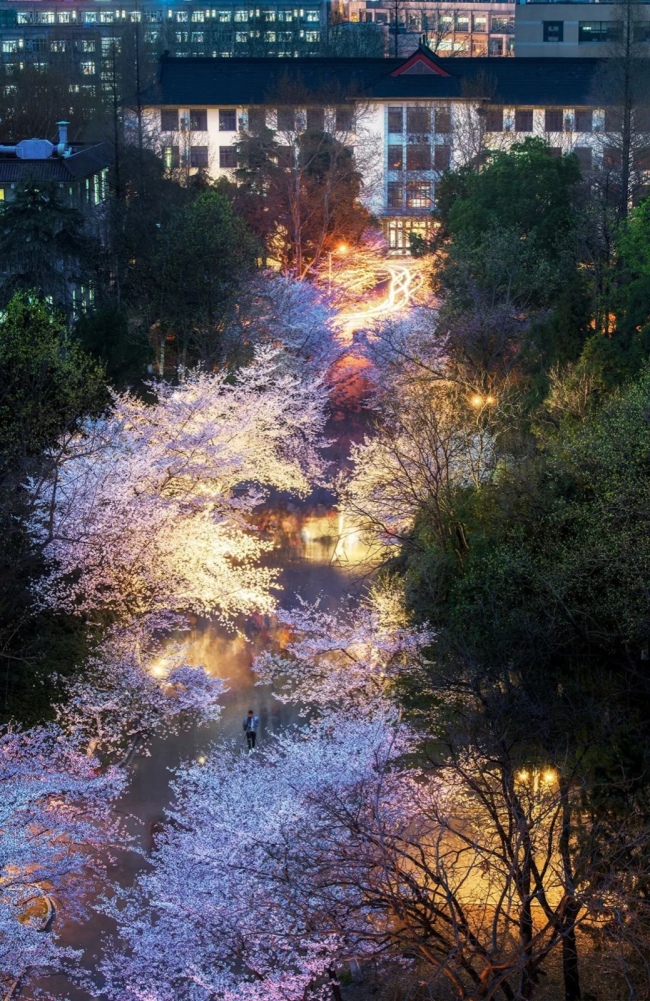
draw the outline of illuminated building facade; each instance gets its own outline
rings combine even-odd
[[[326,128],[337,129],[339,109],[326,106],[331,80],[337,80],[340,94],[349,93],[348,112],[359,116],[346,142],[363,154],[362,146],[377,151],[375,167],[364,167],[364,197],[370,210],[381,220],[393,253],[408,252],[412,232],[428,236],[438,181],[445,169],[466,163],[490,149],[504,149],[528,136],[542,136],[558,154],[574,151],[584,171],[615,167],[616,152],[608,139],[606,114],[594,99],[594,83],[602,61],[595,59],[442,59],[422,45],[408,59],[202,60],[163,59],[158,85],[141,95],[148,132],[170,169],[184,165],[188,171],[203,169],[213,178],[233,176],[239,135],[262,124],[280,133],[286,128],[287,109],[271,96],[293,79],[295,93],[312,94],[316,107],[307,107],[303,98],[289,113],[293,134],[306,127],[317,111]]]
[[[387,51],[393,56],[397,45],[397,55],[408,55],[422,39],[431,50],[442,56],[500,57],[513,55],[515,31],[515,4],[488,0],[469,2],[442,0],[415,2],[405,1],[396,3],[389,0],[349,0],[341,5],[341,16],[353,23],[384,25]]]

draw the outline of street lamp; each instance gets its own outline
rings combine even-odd
[[[332,253],[331,249],[328,253],[328,291],[331,291],[332,277]],[[345,256],[348,250],[346,243],[341,243],[334,252],[339,256]]]

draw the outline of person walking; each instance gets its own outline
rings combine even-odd
[[[249,751],[255,748],[257,730],[259,726],[259,717],[255,715],[252,709],[249,709],[247,716],[243,719],[243,728],[246,738]]]

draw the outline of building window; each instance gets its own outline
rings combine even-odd
[[[563,33],[564,21],[543,21],[543,41],[553,43],[563,42]]]
[[[559,132],[563,131],[563,120],[564,118],[562,109],[546,109],[545,114],[545,132]]]
[[[521,132],[528,133],[533,131],[533,111],[526,109],[515,109],[515,132]]]
[[[80,64],[80,70],[83,75],[94,75],[96,71],[96,66],[94,61],[82,61]]]
[[[325,114],[323,108],[308,108],[307,111],[306,125],[308,130],[323,132],[325,128]]]
[[[266,31],[264,34],[264,41],[267,43],[276,43],[276,31]]]
[[[434,148],[434,168],[437,170],[444,170],[449,169],[451,160],[451,148],[447,145],[436,145]]]
[[[514,34],[514,16],[493,16],[491,20],[491,30],[494,33],[509,34]]]
[[[431,204],[430,184],[427,182],[408,182],[406,190],[406,203],[408,208],[418,209],[429,208]]]
[[[589,21],[579,22],[578,39],[579,43],[602,42],[609,42],[618,40],[621,36],[621,21]]]
[[[474,38],[472,41],[472,56],[479,57],[485,56],[488,54],[487,39],[483,38]]]
[[[237,167],[237,151],[235,146],[219,146],[219,166],[223,169],[233,169]]]
[[[179,149],[179,145],[172,145],[163,147],[163,160],[164,164],[167,169],[173,169],[178,168],[180,162]]]
[[[342,107],[337,107],[335,114],[335,125],[336,131],[346,133],[352,131],[354,127],[354,113],[352,108]]]
[[[400,145],[389,145],[388,147],[387,164],[389,170],[401,170],[403,166],[403,147]]]
[[[4,188],[0,188],[0,202],[5,201],[5,190]]]
[[[95,51],[95,41],[91,39],[81,39],[78,44],[80,51],[90,53]]]
[[[3,40],[2,45],[2,53],[17,53],[19,47],[18,40],[14,39],[9,40]],[[22,38],[20,41],[22,46]]]
[[[388,182],[387,187],[387,207],[392,208],[403,208],[403,195],[404,191],[402,183]]]
[[[208,168],[208,146],[190,146],[190,166],[196,168]]]
[[[412,107],[407,109],[407,132],[410,134],[429,134],[431,125],[429,109],[421,107]]]
[[[203,109],[190,109],[190,131],[199,131],[203,132],[207,131],[207,110]]]
[[[289,168],[293,166],[294,162],[294,158],[295,151],[293,146],[289,145],[279,145],[276,147],[277,155],[277,161],[280,166]]]
[[[236,109],[219,109],[219,131],[233,132],[237,130]]]
[[[189,39],[189,31],[176,31],[175,34],[175,40],[177,44],[187,43]]]
[[[504,115],[503,108],[488,108],[485,113],[486,131],[489,132],[499,132],[503,131],[503,119]]]
[[[403,108],[399,107],[388,107],[388,133],[401,134],[403,131]]]
[[[489,56],[503,56],[503,39],[500,37],[490,37],[488,44],[488,52]]]
[[[585,146],[575,146],[573,152],[577,158],[581,171],[591,171],[593,154],[591,147]]]
[[[650,43],[650,21],[639,22],[633,24],[633,40],[637,43]]]
[[[295,130],[295,112],[294,108],[279,108],[277,111],[277,126],[279,131],[290,132]]]
[[[183,23],[189,20],[189,11],[176,11],[176,22]]]
[[[234,10],[234,21],[240,23],[247,22],[249,18],[249,14],[248,10]]]
[[[266,126],[266,113],[264,109],[256,108],[251,108],[248,112],[248,128],[250,132],[261,132]]]
[[[168,109],[164,107],[161,111],[161,131],[166,132],[177,131],[179,126],[179,112],[177,108]]]
[[[473,32],[483,33],[487,33],[487,16],[474,14],[473,17]]]
[[[574,120],[574,131],[578,132],[589,133],[593,132],[593,112],[590,108],[589,110],[576,110]]]
[[[621,151],[619,148],[611,146],[605,146],[603,153],[603,167],[607,169],[620,169],[622,165],[622,156]]]
[[[119,39],[110,37],[101,38],[101,50],[103,56],[111,56],[120,54],[121,48],[121,44]]]
[[[191,39],[192,43],[198,43],[202,44],[204,41],[205,32],[201,31],[192,31],[191,35]]]
[[[309,23],[319,23],[320,17],[318,10],[306,10],[304,20]]]
[[[226,11],[220,10],[218,15],[218,19],[219,23],[230,23],[231,19],[231,11]]]
[[[407,145],[406,162],[406,169],[409,171],[422,171],[431,169],[431,146],[427,143],[416,143]]]
[[[442,108],[435,111],[435,130],[436,134],[451,134],[451,114],[449,109]]]
[[[235,34],[235,41],[238,43],[248,43],[248,32],[244,31],[236,31]]]
[[[191,15],[191,21],[195,23],[201,23],[205,21],[205,11],[193,11]]]
[[[610,108],[605,110],[604,131],[608,134],[614,133],[622,131],[622,117],[620,109]]]
[[[101,24],[110,24],[114,23],[115,16],[113,11],[100,11],[99,20]]]

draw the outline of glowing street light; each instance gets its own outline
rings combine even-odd
[[[485,396],[476,393],[471,396],[469,401],[472,406],[477,409],[486,406],[492,405],[496,403],[496,397],[489,394]]]

